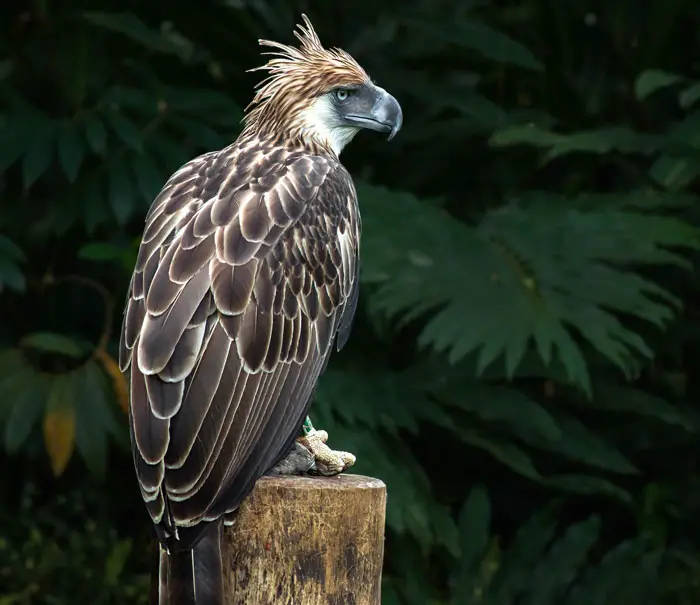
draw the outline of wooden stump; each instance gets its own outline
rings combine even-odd
[[[386,498],[385,484],[377,479],[354,475],[341,475],[334,477],[264,477],[259,480],[254,490],[241,507],[235,525],[226,529],[223,548],[225,593],[228,599],[227,605],[380,605]]]

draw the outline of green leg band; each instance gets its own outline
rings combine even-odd
[[[303,424],[302,429],[304,436],[308,436],[310,432],[314,431],[314,429],[313,425],[309,416],[307,416]]]

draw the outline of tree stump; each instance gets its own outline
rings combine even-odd
[[[341,475],[333,477],[262,477],[241,507],[234,526],[226,528],[223,543],[224,582],[228,605],[380,605],[385,520],[386,490],[384,483],[376,479],[355,475]]]

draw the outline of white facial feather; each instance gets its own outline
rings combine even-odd
[[[338,122],[332,103],[328,95],[322,95],[316,99],[310,107],[302,112],[301,117],[303,123],[302,130],[302,136],[316,139],[319,142],[329,145],[338,156],[342,150],[358,132],[359,128],[343,125]]]

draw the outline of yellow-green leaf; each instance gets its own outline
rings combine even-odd
[[[55,377],[52,382],[45,416],[43,425],[45,446],[50,459],[52,470],[57,477],[63,473],[74,451],[76,434],[75,411],[73,402],[74,394],[72,374],[63,374]]]

